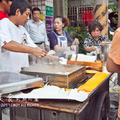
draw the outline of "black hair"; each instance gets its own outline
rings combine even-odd
[[[7,4],[9,1],[14,1],[12,0],[6,0]],[[1,3],[3,1],[1,0],[0,0]]]
[[[15,15],[17,9],[20,9],[20,13],[23,14],[27,9],[28,7],[31,11],[32,9],[32,7],[30,3],[29,3],[25,0],[13,0],[13,1],[10,7],[10,11],[9,15]]]
[[[97,27],[101,32],[103,30],[103,26],[97,21],[94,21],[90,23],[88,28],[89,30],[90,35],[91,33],[91,32],[95,30]]]
[[[64,17],[62,16],[57,16],[53,19],[55,20],[57,18],[61,18],[63,24],[64,23],[65,23]]]
[[[32,9],[32,15],[34,11],[39,11],[41,14],[41,10],[37,7],[36,7]]]
[[[64,23],[65,23],[64,27],[68,27],[69,25],[69,19],[65,17],[61,16],[57,16],[53,19],[55,20],[56,18],[60,18],[63,24]]]

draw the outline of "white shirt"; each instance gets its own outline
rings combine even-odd
[[[27,53],[23,53],[13,52],[3,49],[2,46],[7,43],[11,41],[15,41],[21,44],[27,45],[29,46],[36,47],[36,46],[33,42],[29,36],[29,35],[23,26],[20,26],[18,27],[14,24],[7,18],[5,18],[0,21],[0,72],[4,71],[13,72],[19,72],[21,71],[21,67],[28,67],[29,65],[28,59],[28,55]],[[23,40],[26,39],[25,41]],[[28,43],[25,43],[26,42]]]

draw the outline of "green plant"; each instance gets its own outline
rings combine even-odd
[[[115,16],[114,17],[112,17],[112,21],[113,23],[117,24],[117,27],[118,27],[118,17],[117,17],[118,16],[118,3],[117,2],[113,4],[109,4],[108,9],[112,9],[113,12]],[[116,17],[115,17],[116,16]]]
[[[113,39],[113,35],[110,34],[110,28],[108,28],[108,39],[111,40]]]
[[[87,54],[86,53],[86,51],[84,49],[84,42],[85,38],[86,38],[90,35],[87,33],[87,29],[85,25],[86,24],[81,24],[80,26],[74,27],[73,26],[69,27],[68,28],[68,32],[70,36],[72,39],[77,38],[78,38],[80,43],[79,46],[79,53]]]

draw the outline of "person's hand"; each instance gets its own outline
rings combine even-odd
[[[62,60],[57,56],[54,56],[50,54],[48,54],[44,57],[47,59],[51,60],[53,62]]]
[[[49,49],[48,44],[47,46],[46,44],[45,49],[48,53]]]
[[[102,41],[100,44],[100,45],[107,44],[107,41]]]
[[[91,46],[90,49],[90,51],[95,51],[97,48],[95,46]]]
[[[71,45],[73,46],[70,46],[70,50],[76,51],[74,50],[76,50],[76,46],[75,45]]]
[[[47,52],[44,50],[38,47],[33,47],[31,51],[33,51],[31,53],[35,56],[39,58],[44,57],[46,56]]]
[[[79,44],[79,41],[76,37],[74,41],[74,42],[78,44]]]
[[[106,44],[111,44],[112,42],[113,41],[108,42],[110,41],[103,41],[99,44],[101,45]]]

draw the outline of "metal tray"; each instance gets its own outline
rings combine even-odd
[[[21,73],[29,75],[39,76],[43,78],[45,82],[49,83],[51,85],[55,85],[61,87],[69,88],[73,86],[78,82],[84,79],[85,77],[86,79],[86,70],[85,66],[77,65],[52,65],[48,64],[43,66],[35,65],[31,66],[27,69],[23,71],[21,71]]]
[[[41,85],[44,85],[44,83],[43,79],[39,77],[35,77],[33,76],[20,74],[11,72],[0,72],[0,94],[4,94],[14,92],[25,89],[30,88]]]

